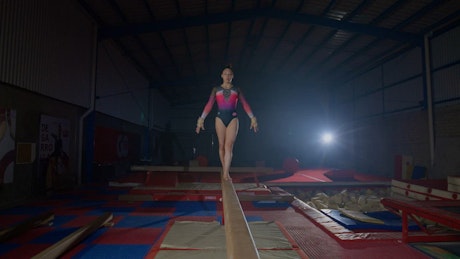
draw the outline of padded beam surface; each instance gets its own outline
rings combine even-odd
[[[222,168],[220,167],[213,167],[191,166],[131,166],[131,171],[140,171],[163,172],[217,172],[221,172]],[[230,173],[257,173],[272,172],[273,170],[272,168],[264,167],[233,167],[230,169]]]
[[[223,205],[226,237],[227,251],[227,258],[248,258],[246,259],[260,258],[253,238],[248,226],[248,224],[243,213],[241,205],[239,201],[233,185],[231,181],[226,181],[222,179],[221,183],[222,185]]]

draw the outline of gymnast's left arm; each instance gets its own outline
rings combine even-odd
[[[257,118],[255,117],[249,104],[245,98],[240,88],[239,91],[239,98],[242,104],[243,108],[251,120],[251,122],[250,129],[254,130],[254,132],[258,133],[258,127]]]

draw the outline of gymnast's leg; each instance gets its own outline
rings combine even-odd
[[[216,118],[216,132],[218,137],[219,145],[219,156],[221,161],[222,167],[222,175],[225,180],[230,180],[229,172],[233,154],[233,148],[236,138],[238,132],[239,124],[238,118],[233,118],[230,122],[227,127],[224,124],[220,118]]]

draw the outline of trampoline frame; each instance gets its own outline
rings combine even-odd
[[[398,214],[401,214],[402,220],[402,239],[404,243],[415,242],[437,242],[460,241],[460,234],[437,234],[424,227],[423,225],[417,217],[421,217],[454,229],[460,230],[460,214],[441,209],[444,207],[460,207],[460,201],[456,200],[431,200],[426,201],[416,200],[404,200],[396,198],[385,198],[380,201],[386,208]],[[416,222],[426,235],[414,235],[413,233],[409,234],[408,222],[409,218]]]

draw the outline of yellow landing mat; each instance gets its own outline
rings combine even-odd
[[[226,258],[226,250],[160,250],[155,257],[155,259],[221,259]],[[259,250],[259,255],[261,259],[296,259],[300,258],[298,254],[293,250]]]
[[[359,211],[350,210],[341,208],[338,210],[344,215],[350,218],[363,222],[378,224],[384,224],[386,223],[381,220],[373,217],[368,216],[363,213]]]
[[[176,221],[171,227],[165,237],[155,258],[172,258],[176,259],[185,258],[226,258],[226,250],[225,227],[218,222]],[[259,221],[248,223],[250,229],[261,258],[301,258],[275,222],[270,222]]]
[[[215,221],[211,222],[180,221],[176,221],[169,230],[160,247],[162,249],[166,248],[183,249],[225,249],[225,233],[224,226]]]

